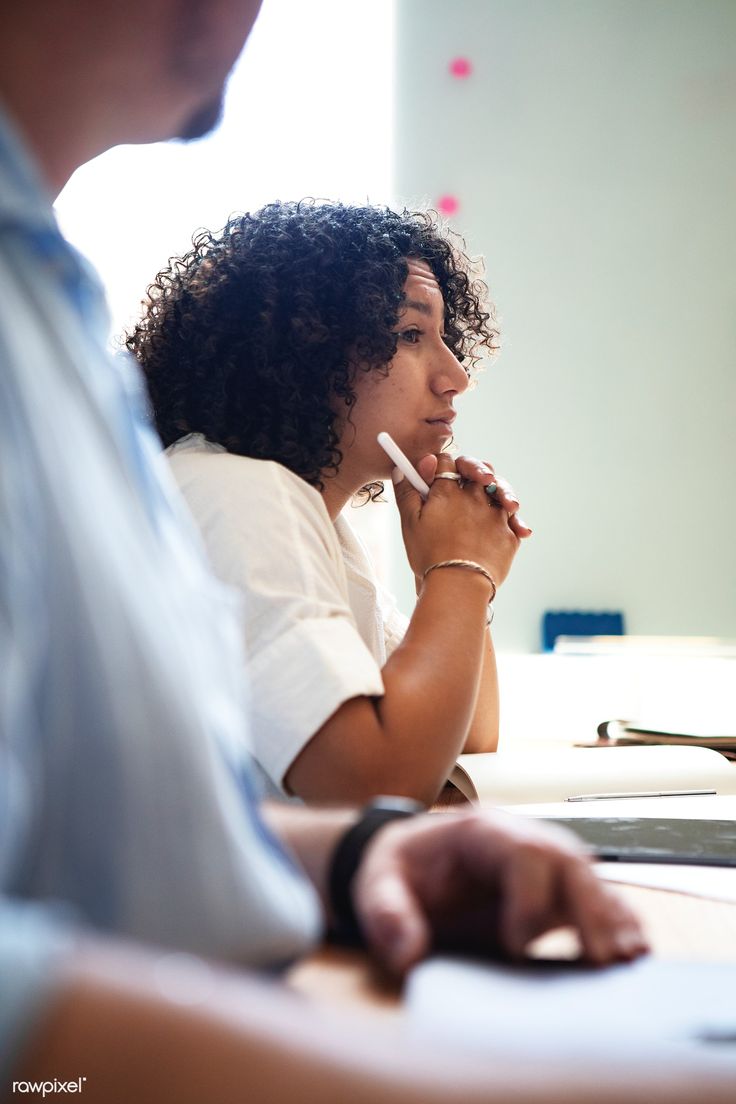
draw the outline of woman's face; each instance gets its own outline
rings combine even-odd
[[[397,327],[398,345],[387,376],[378,371],[358,372],[353,385],[357,399],[342,429],[340,445],[346,463],[366,480],[390,477],[393,465],[376,441],[378,432],[387,431],[415,465],[422,456],[440,451],[451,440],[454,417],[453,400],[468,387],[467,373],[444,342],[444,299],[428,263],[411,257],[408,261],[408,276],[404,285],[404,299]]]

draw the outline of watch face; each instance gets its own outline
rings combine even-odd
[[[424,811],[425,807],[422,803],[410,798],[399,796],[383,795],[379,795],[371,801],[367,807],[367,811],[383,811],[396,814],[397,816],[404,815],[409,816]]]

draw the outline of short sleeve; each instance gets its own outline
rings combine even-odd
[[[345,569],[337,539],[320,494],[279,464],[220,453],[184,452],[173,453],[172,467],[200,529],[214,570],[222,580],[236,587],[244,597],[244,635],[250,690],[253,745],[256,757],[270,779],[280,790],[290,765],[310,739],[342,704],[356,696],[380,696],[384,690],[380,667],[359,634],[349,603]]]

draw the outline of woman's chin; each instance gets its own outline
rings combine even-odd
[[[447,447],[453,439],[452,431],[446,423],[427,423],[430,430],[428,438],[432,445],[426,450],[435,453],[441,451]]]

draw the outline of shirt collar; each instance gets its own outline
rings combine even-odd
[[[62,235],[53,208],[53,199],[43,179],[39,164],[29,149],[14,121],[4,109],[0,100],[0,230],[15,232],[36,255],[44,259],[53,277],[76,309],[84,312],[87,323],[105,344],[109,328],[109,318],[105,296],[97,275],[90,264]]]

